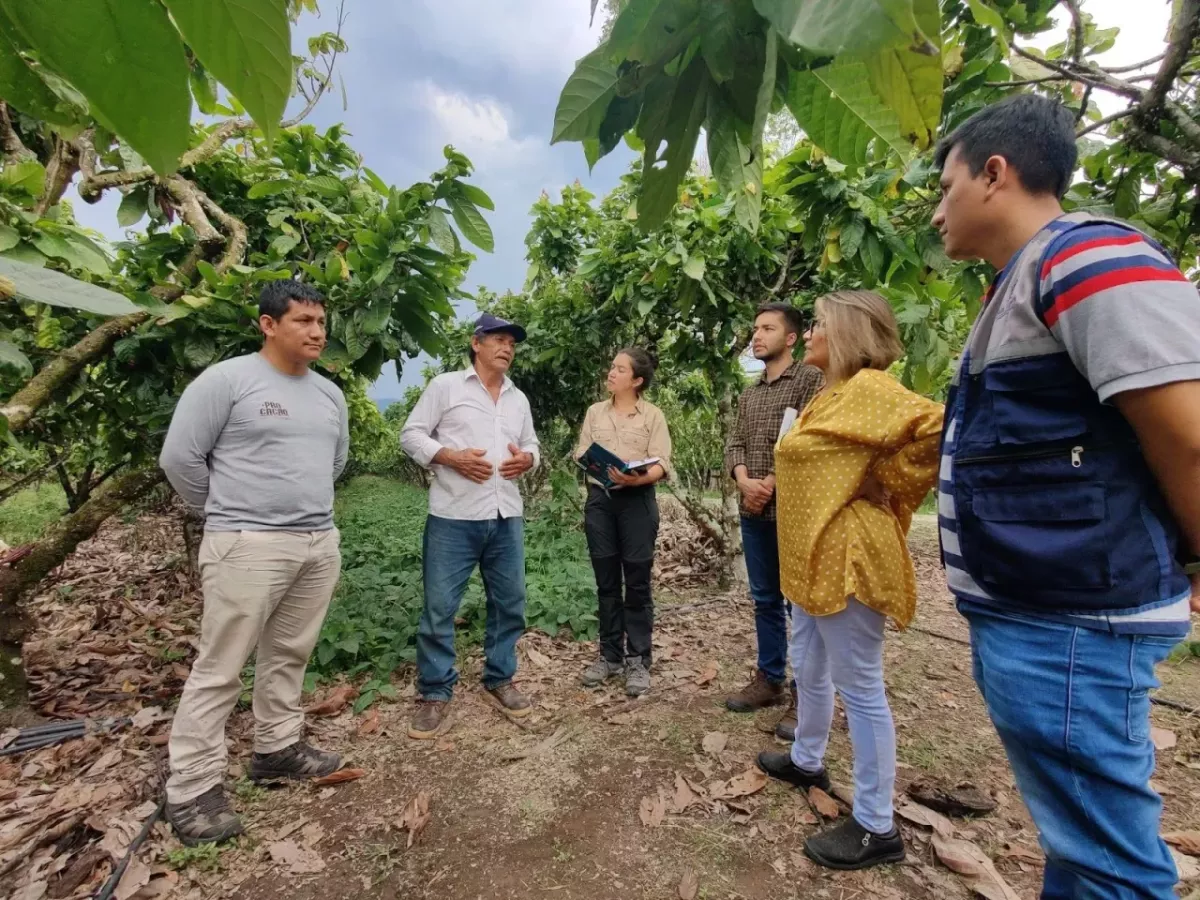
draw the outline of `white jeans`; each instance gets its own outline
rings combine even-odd
[[[894,726],[883,683],[882,648],[886,617],[850,597],[846,609],[833,615],[813,617],[797,606],[792,609],[789,651],[798,690],[797,728],[790,758],[798,768],[812,773],[822,768],[834,711],[834,688],[841,694],[849,726],[854,759],[854,817],[865,829],[883,835],[893,829],[893,795],[896,767]]]
[[[300,702],[306,665],[318,638],[340,571],[339,537],[336,529],[322,532],[206,532],[199,553],[204,600],[200,646],[173,722],[169,744],[171,774],[166,787],[171,804],[191,800],[223,781],[227,760],[224,728],[242,690],[241,671],[257,647],[253,707],[256,722],[255,752],[270,753],[286,748],[300,739],[304,717]]]

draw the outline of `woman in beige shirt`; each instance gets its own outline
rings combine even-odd
[[[585,509],[585,530],[597,584],[600,656],[581,676],[587,687],[597,686],[611,677],[624,673],[627,695],[638,696],[649,690],[653,617],[651,577],[659,517],[654,484],[670,475],[671,440],[663,412],[641,397],[652,382],[655,366],[647,351],[630,347],[617,354],[608,373],[607,386],[611,398],[589,407],[582,427],[575,458],[580,459],[594,442],[626,462],[656,458],[658,462],[628,476],[612,467],[608,473],[614,485],[608,490],[590,478]]]

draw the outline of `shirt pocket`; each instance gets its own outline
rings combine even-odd
[[[621,426],[619,430],[620,445],[629,455],[633,459],[642,458],[647,455],[649,446],[649,429],[645,424],[628,423]]]

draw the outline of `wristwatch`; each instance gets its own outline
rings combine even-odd
[[[1200,574],[1200,557],[1194,557],[1191,559],[1184,562],[1184,571],[1186,575],[1191,576]]]

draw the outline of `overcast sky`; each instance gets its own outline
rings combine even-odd
[[[633,155],[622,144],[589,175],[579,144],[548,145],[557,97],[576,60],[596,46],[599,28],[588,28],[589,0],[347,0],[349,15],[344,35],[351,49],[339,63],[349,103],[344,111],[338,92],[325,99],[309,121],[321,127],[343,121],[366,164],[386,180],[402,187],[423,179],[443,164],[442,147],[451,143],[476,163],[475,181],[493,197],[498,210],[487,215],[497,238],[494,254],[480,254],[469,275],[466,289],[520,290],[526,270],[524,240],[529,224],[529,209],[543,190],[552,193],[577,179],[598,197],[613,188]],[[1084,5],[1102,27],[1119,26],[1123,32],[1105,62],[1114,66],[1136,62],[1162,51],[1170,0],[1088,0]],[[75,204],[84,223],[119,239],[115,223],[116,191],[95,207]],[[334,0],[322,0],[325,18],[302,20],[294,40],[299,49],[309,34],[333,28]],[[399,397],[401,389],[390,366],[373,391],[376,397]],[[403,384],[420,383],[420,363],[409,363]]]

